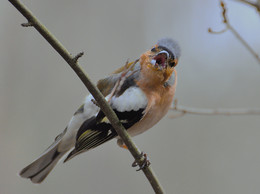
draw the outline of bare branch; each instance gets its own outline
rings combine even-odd
[[[214,31],[210,28],[209,27],[208,32],[214,34],[218,34],[226,32],[228,30],[230,30],[235,36],[247,49],[256,59],[260,65],[260,58],[259,56],[250,46],[241,36],[232,26],[227,18],[227,14],[226,16],[227,10],[223,1],[221,1],[222,12],[223,22],[225,25],[225,29],[224,29],[220,31]]]
[[[76,55],[76,57],[72,57],[66,49],[47,29],[44,25],[42,25],[36,17],[18,0],[9,0],[13,5],[29,22],[33,24],[33,26],[49,43],[63,58],[70,66],[75,72],[84,84],[95,99],[99,106],[107,117],[118,134],[123,141],[141,168],[141,166],[145,158],[142,156],[140,151],[134,143],[122,125],[114,112],[107,102],[104,97],[94,84],[90,80],[84,71],[77,62],[77,59],[83,54]],[[163,193],[163,189],[151,168],[152,167],[146,167],[142,169],[144,173],[149,181],[155,192],[156,193],[161,194]]]
[[[232,109],[223,108],[211,109],[193,108],[190,107],[180,106],[177,104],[177,98],[174,102],[174,106],[170,109],[177,112],[180,114],[175,115],[171,115],[170,118],[174,118],[183,116],[186,114],[205,115],[260,115],[260,108],[244,108],[238,109],[240,108]]]
[[[255,7],[260,14],[260,0],[258,0],[255,2],[253,2],[245,0],[234,0],[236,1],[244,3],[251,6]]]

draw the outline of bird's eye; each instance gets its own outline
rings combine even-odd
[[[175,67],[177,64],[177,60],[173,59],[172,58],[169,62],[169,66],[171,67]]]
[[[156,50],[156,47],[154,47],[150,50],[153,52],[156,52],[157,48]]]

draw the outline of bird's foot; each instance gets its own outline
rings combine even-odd
[[[138,171],[139,171],[146,167],[147,167],[151,164],[148,157],[147,158],[147,154],[143,152],[141,152],[140,157],[141,162],[140,166],[136,160],[135,160],[132,165],[132,167],[135,167],[139,165],[139,169],[135,170]]]

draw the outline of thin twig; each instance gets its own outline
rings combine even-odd
[[[77,63],[78,59],[84,55],[84,52],[81,52],[79,53],[72,59],[74,63]]]
[[[21,26],[26,27],[32,27],[34,25],[30,22],[26,22],[28,23],[22,23]]]
[[[252,48],[241,36],[233,27],[230,23],[228,19],[226,14],[227,10],[223,1],[221,1],[222,12],[223,22],[225,24],[225,28],[223,30],[219,31],[214,31],[210,28],[208,28],[208,32],[214,34],[218,34],[228,31],[226,30],[230,30],[235,36],[248,50],[257,60],[260,65],[260,58],[258,54]]]
[[[93,96],[99,105],[99,106],[107,117],[118,134],[128,148],[131,153],[140,166],[141,166],[144,159],[141,155],[140,151],[134,143],[122,125],[114,112],[107,102],[104,97],[94,84],[90,80],[84,71],[79,65],[75,59],[66,49],[47,29],[44,25],[42,25],[36,17],[18,0],[9,0],[18,11],[27,19],[29,23],[32,23],[34,28],[46,39],[49,43],[63,58],[70,66],[75,72],[89,91]],[[146,167],[142,169],[144,173],[149,181],[155,192],[156,193],[161,194],[163,193],[163,189],[154,173],[150,167]],[[78,54],[76,57],[77,58]]]
[[[240,108],[232,109],[223,108],[211,109],[193,108],[189,107],[181,106],[177,104],[177,98],[174,102],[174,106],[170,109],[177,112],[179,112],[179,114],[175,115],[171,115],[170,118],[174,118],[183,116],[186,114],[205,115],[245,115],[260,115],[260,108],[244,108],[238,109]]]
[[[234,0],[237,1],[242,2],[251,6],[255,7],[260,14],[260,0],[258,0],[255,2],[248,1],[246,0]]]

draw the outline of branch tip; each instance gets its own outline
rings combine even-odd
[[[32,27],[33,25],[33,23],[32,22],[28,22],[26,23],[22,23],[21,26],[24,27]]]
[[[228,29],[228,27],[224,28],[223,30],[217,31],[212,30],[212,28],[208,28],[208,32],[212,34],[220,34],[226,32]]]
[[[75,64],[78,60],[78,59],[84,55],[84,52],[82,52],[78,53],[75,57],[74,56],[72,60]]]

